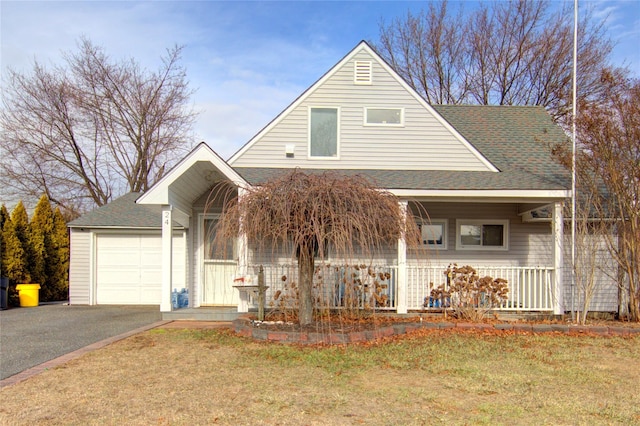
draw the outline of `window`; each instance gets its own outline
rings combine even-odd
[[[207,217],[203,219],[202,231],[204,254],[204,260],[233,260],[236,254],[235,245],[235,241],[231,240],[227,242],[224,248],[219,248],[215,246],[215,239],[217,230],[216,226],[219,219],[211,217]]]
[[[456,243],[457,249],[496,250],[506,250],[508,247],[507,241],[508,235],[508,220],[457,220],[457,239]]]
[[[447,245],[447,220],[438,220],[434,219],[420,224],[419,225],[421,232],[421,244],[429,247],[441,249],[446,249]]]
[[[403,126],[403,108],[365,108],[365,124],[368,125],[395,126]]]
[[[339,108],[310,108],[309,145],[309,157],[338,158],[338,146]]]

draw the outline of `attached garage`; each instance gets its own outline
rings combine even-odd
[[[69,284],[69,298],[71,304],[161,305],[162,297],[162,254],[161,211],[160,206],[142,206],[135,203],[139,194],[132,193],[124,196],[70,223],[71,254]],[[178,290],[187,288],[187,255],[186,251],[188,230],[175,223],[172,241],[172,287]],[[131,223],[136,225],[132,230]]]
[[[95,284],[96,293],[95,304],[116,304],[159,305],[161,301],[162,248],[160,235],[96,234]],[[184,287],[185,275],[184,248],[184,238],[174,237],[173,247],[174,255],[173,283],[177,288]]]

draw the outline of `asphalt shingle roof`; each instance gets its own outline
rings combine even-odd
[[[133,192],[122,196],[113,201],[90,212],[72,221],[67,225],[70,227],[100,227],[161,229],[161,218],[162,206],[158,205],[144,205],[135,203],[136,199],[142,194]],[[174,228],[180,228],[181,226],[174,222]]]
[[[368,177],[377,186],[387,189],[462,190],[562,190],[570,188],[570,173],[553,160],[550,153],[550,145],[566,142],[567,138],[542,107],[437,105],[433,107],[501,172],[472,172],[401,170],[337,170],[346,175],[362,175]],[[161,206],[135,204],[141,193],[129,193],[69,223],[69,227],[100,227],[161,229]],[[253,186],[290,170],[280,168],[246,168],[236,167],[236,171]],[[321,173],[326,170],[307,170],[311,173]],[[175,227],[181,226],[174,222]]]
[[[369,177],[376,185],[386,189],[468,190],[563,190],[571,187],[569,172],[551,158],[550,145],[566,142],[567,138],[542,107],[437,105],[433,107],[501,172],[471,172],[403,170],[339,170],[343,174],[350,175],[360,174]],[[255,185],[288,171],[288,169],[235,167],[234,169],[250,183]],[[326,170],[313,170],[320,173]]]

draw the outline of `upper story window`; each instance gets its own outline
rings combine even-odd
[[[421,235],[421,244],[432,248],[445,249],[447,248],[447,220],[441,219],[433,219],[428,221],[426,220],[418,225],[420,227]]]
[[[365,125],[392,126],[402,126],[404,121],[404,112],[402,108],[365,108]]]
[[[456,239],[456,248],[464,250],[466,249],[477,250],[508,250],[508,220],[470,220],[460,219],[456,221],[457,226]]]
[[[323,107],[312,107],[309,111],[309,156],[313,158],[338,158],[338,148],[339,108]]]

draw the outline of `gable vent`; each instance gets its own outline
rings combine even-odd
[[[372,61],[354,61],[354,84],[360,84],[365,85],[372,84]]]

